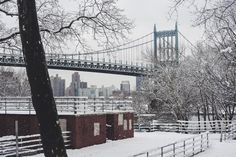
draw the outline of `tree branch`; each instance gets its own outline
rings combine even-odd
[[[18,16],[18,14],[16,13],[10,13],[2,9],[0,9],[0,12],[4,13],[5,15],[13,17],[14,16]]]
[[[4,1],[0,1],[0,5],[10,1],[12,0],[2,0]]]

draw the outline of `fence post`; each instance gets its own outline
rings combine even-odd
[[[180,131],[180,125],[181,123],[177,121],[176,125],[178,126],[176,126],[177,130],[176,128],[178,134]]]
[[[77,109],[76,102],[76,98],[74,98],[74,114],[77,114]]]
[[[8,98],[5,98],[5,114],[7,114],[7,100],[6,99]]]
[[[209,147],[209,133],[207,131],[207,147]]]
[[[203,134],[201,134],[201,153],[203,150]]]
[[[163,157],[163,147],[161,147],[161,157]]]
[[[102,102],[102,112],[104,112],[104,99]]]
[[[193,156],[194,154],[195,148],[194,150],[195,144],[195,138],[193,138],[193,150],[192,148],[193,152]]]
[[[94,108],[94,112],[96,112],[96,105],[95,100],[96,98],[94,96],[94,103],[93,104]]]
[[[31,110],[30,112],[31,109],[30,104],[30,100],[29,98],[28,103],[29,114],[30,116]],[[26,99],[27,99],[27,98],[26,97]]]
[[[175,143],[173,143],[173,157],[175,157]]]
[[[222,142],[223,138],[222,126],[220,132],[221,132],[220,137],[220,142]]]
[[[184,152],[183,150],[184,156],[185,157],[186,150],[185,149],[185,140],[183,144]]]
[[[86,112],[86,104],[85,103],[86,103],[84,98],[84,112],[85,114]],[[88,101],[88,100],[87,99],[87,101]]]
[[[18,138],[18,122],[16,119],[15,124],[15,130],[16,144],[16,157],[20,156],[19,155],[19,151]]]
[[[113,98],[111,102],[112,102],[112,112],[113,110]]]
[[[149,157],[149,152],[146,153],[147,157]]]

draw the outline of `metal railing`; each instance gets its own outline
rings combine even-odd
[[[123,111],[133,111],[132,104],[132,100],[128,99],[123,100],[113,99],[95,98],[97,99],[89,99],[86,97],[55,97],[55,100],[57,107],[58,114],[76,114],[97,113],[102,112]],[[0,97],[0,113],[7,114],[11,113],[34,114],[35,112],[33,107],[31,98],[29,97]]]
[[[46,54],[46,62],[48,66],[48,68],[53,69],[58,69],[75,70],[90,71],[95,72],[110,73],[117,74],[121,74],[135,76],[141,76],[153,71],[154,70],[154,66],[150,63],[146,64],[140,63],[142,64],[136,63],[136,64],[124,62],[125,61],[119,63],[118,61],[114,60],[112,60],[114,61],[102,59],[104,60],[96,60],[96,61],[92,58],[74,58],[72,55],[71,57],[59,55],[54,55]],[[11,66],[18,66],[20,67],[25,66],[25,62],[22,54],[12,54],[0,53],[0,65]]]
[[[133,157],[184,157],[182,156],[187,157],[193,156],[205,150],[209,147],[209,132],[205,132],[197,136],[176,142],[154,149],[136,154],[134,155],[131,156]]]
[[[30,155],[41,153],[42,153],[43,150],[40,135],[38,134],[34,134],[36,135],[18,136],[20,137],[15,136],[11,136],[5,139],[0,140],[0,156],[3,157],[17,156]],[[70,136],[71,132],[67,131],[66,131],[62,133],[64,140],[66,149],[67,148],[70,146]]]
[[[224,120],[206,121],[176,121],[176,123],[163,123],[153,120],[150,124],[146,125],[135,124],[137,125],[135,126],[134,126],[137,130],[156,131],[174,132],[187,133],[200,133],[208,131],[210,132],[217,133],[228,132],[228,128],[230,124],[235,123],[235,121]]]
[[[223,138],[224,141],[225,140],[231,139],[235,139],[236,137],[236,123],[233,123],[227,126],[227,130],[224,132],[222,132],[221,137],[221,142]]]

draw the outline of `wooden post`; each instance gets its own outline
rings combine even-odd
[[[161,147],[161,157],[163,157],[163,147]]]

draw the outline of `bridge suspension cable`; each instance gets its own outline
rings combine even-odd
[[[183,36],[183,32],[182,34],[179,30],[178,33],[191,45],[194,49],[198,50],[198,48],[187,38],[184,34]]]
[[[151,53],[153,48],[153,32],[151,33],[149,33],[141,37],[123,44],[113,47],[105,49],[87,53],[80,53],[79,55],[80,59],[88,59],[88,56],[96,61],[105,61],[112,62],[110,61],[117,62],[123,64],[139,65],[142,64],[150,64],[150,62],[144,63],[145,62],[141,59],[145,58],[145,55],[152,55],[147,53]]]

